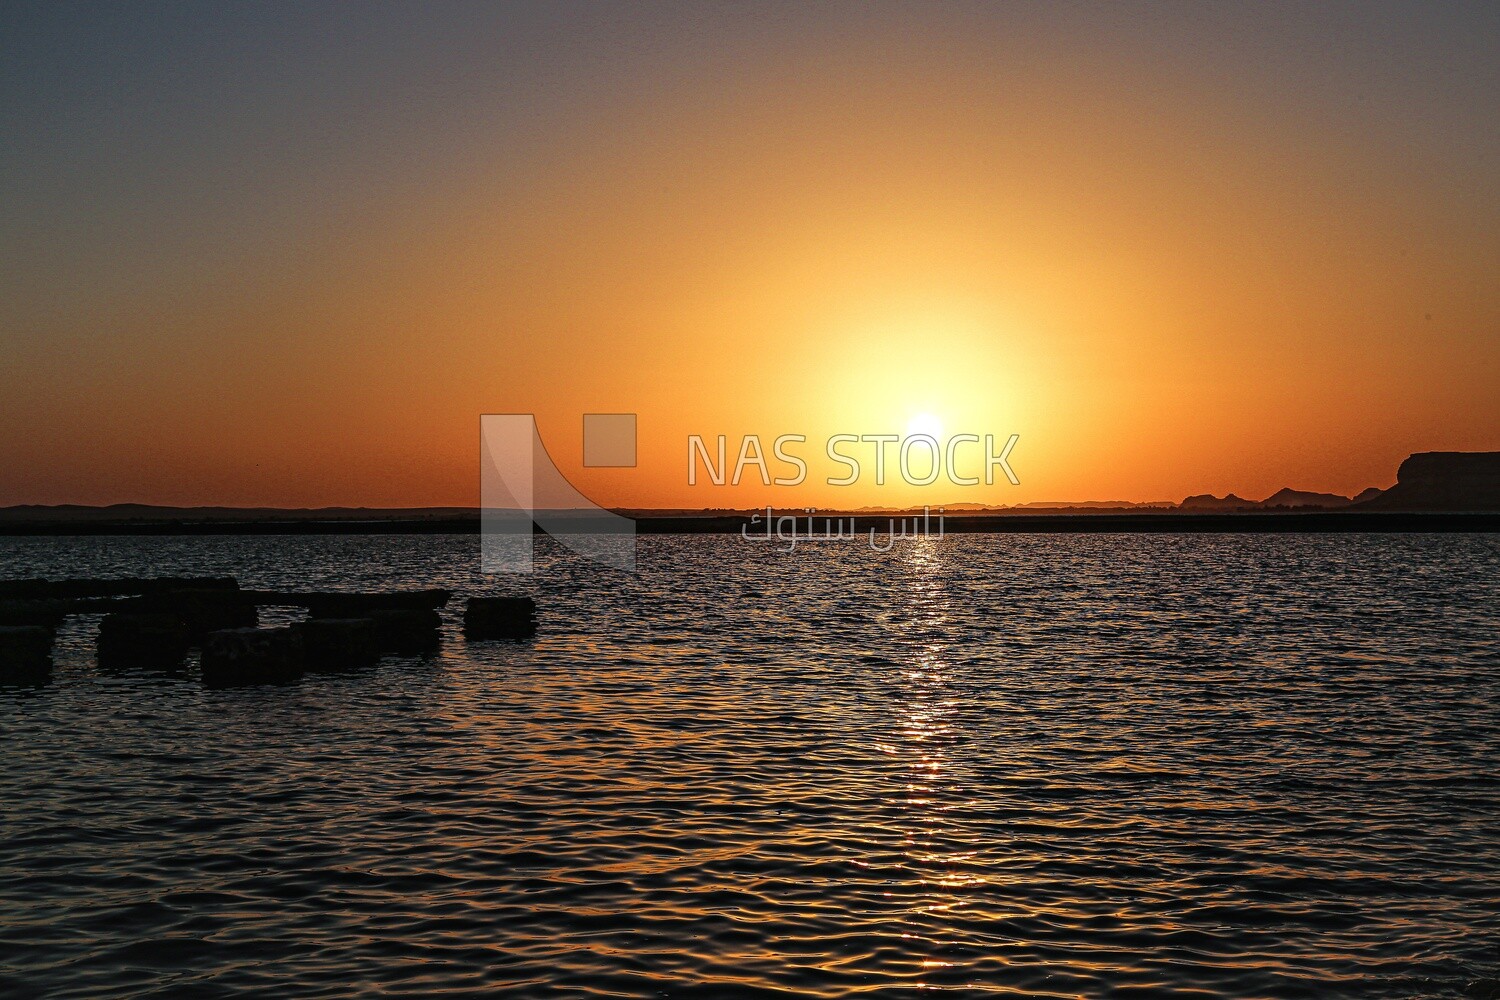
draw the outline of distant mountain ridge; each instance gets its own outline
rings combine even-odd
[[[1168,500],[1139,502],[1135,501],[1111,500],[1106,501],[1057,502],[1053,501],[1035,501],[1014,505],[1011,509],[1017,510],[1084,509],[1128,509],[1155,508],[1170,509],[1177,505]]]
[[[1249,501],[1231,494],[1221,499],[1207,494],[1187,497],[1178,508],[1182,510],[1219,511],[1288,509],[1344,509],[1365,511],[1452,512],[1500,511],[1500,452],[1427,452],[1410,455],[1398,468],[1396,484],[1385,490],[1371,487],[1350,498],[1331,494],[1283,489],[1262,501]]]
[[[1308,508],[1333,509],[1348,507],[1354,502],[1353,498],[1337,494],[1298,490],[1287,487],[1262,500],[1256,501],[1239,497],[1232,493],[1220,498],[1207,493],[1188,497],[1178,506],[1179,510],[1213,511],[1217,512],[1243,510],[1298,509]],[[1360,493],[1360,497],[1370,497],[1383,492],[1376,488],[1372,487]]]
[[[952,516],[975,514],[1158,512],[1216,513],[1347,509],[1352,511],[1471,512],[1500,511],[1500,452],[1430,452],[1413,454],[1399,465],[1396,484],[1385,491],[1371,486],[1352,497],[1284,487],[1262,500],[1250,500],[1231,493],[1221,498],[1208,493],[1188,496],[1181,503],[1117,501],[1034,501],[1010,506],[966,502],[929,505],[934,513],[941,510]],[[174,522],[191,523],[389,521],[448,521],[480,518],[476,507],[390,508],[341,507],[303,508],[228,507],[224,506],[178,507],[125,503],[105,506],[31,504],[0,508],[0,523],[15,525],[122,524]],[[617,512],[636,518],[734,516],[759,512],[764,507],[638,510],[622,509]],[[853,511],[819,510],[820,514],[911,513],[913,507],[866,507]]]

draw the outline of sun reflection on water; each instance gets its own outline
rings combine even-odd
[[[965,794],[956,780],[954,753],[963,736],[957,714],[962,699],[953,686],[952,658],[957,641],[954,610],[946,579],[945,540],[921,537],[903,550],[904,615],[898,623],[914,652],[901,669],[896,697],[904,772],[901,803],[905,826],[903,845],[906,868],[918,890],[910,905],[904,939],[922,944],[921,974],[949,970],[942,982],[950,983],[968,963],[949,954],[963,951],[951,927],[952,918],[967,905],[959,890],[985,881],[969,872],[981,852],[965,842],[962,831],[949,814],[962,803]],[[918,981],[915,986],[936,987],[937,983]]]

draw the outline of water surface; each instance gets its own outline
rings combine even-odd
[[[1485,536],[1005,535],[902,542],[884,555],[861,545],[805,545],[788,555],[729,536],[643,536],[637,576],[593,568],[549,549],[535,578],[483,579],[474,538],[421,536],[0,539],[0,576],[234,573],[245,586],[348,589],[445,586],[466,593],[536,592],[544,625],[535,643],[465,643],[450,622],[441,654],[279,688],[206,691],[193,675],[101,674],[92,658],[94,619],[75,619],[59,637],[59,669],[48,687],[0,691],[0,994],[48,997],[405,995],[478,992],[514,997],[1367,997],[1460,995],[1465,981],[1500,965],[1500,632],[1500,556]]]

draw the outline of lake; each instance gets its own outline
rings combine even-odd
[[[102,673],[93,662],[94,617],[69,620],[49,686],[0,690],[0,994],[31,997],[317,996],[485,993],[510,997],[1445,997],[1500,966],[1500,556],[1493,535],[1105,535],[952,534],[873,551],[865,544],[806,544],[787,554],[728,535],[642,536],[636,575],[594,567],[543,542],[536,576],[483,578],[474,536],[0,538],[0,577],[233,574],[248,588],[453,588],[441,652],[282,687],[206,690],[194,674]],[[464,595],[535,593],[542,627],[532,643],[467,643],[456,628]]]

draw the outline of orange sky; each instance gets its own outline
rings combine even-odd
[[[375,32],[336,65],[281,38],[299,67],[209,87],[201,107],[154,95],[156,63],[116,65],[65,90],[40,57],[15,72],[31,87],[4,107],[22,141],[2,165],[19,207],[5,227],[0,502],[418,506],[477,504],[479,413],[534,411],[553,455],[587,495],[608,506],[667,507],[1173,499],[1207,491],[1260,498],[1283,486],[1345,493],[1392,483],[1398,461],[1414,450],[1500,450],[1500,166],[1492,19],[1483,11],[1400,44],[1410,24],[1366,17],[1336,46],[1314,44],[1290,7],[1249,33],[1228,14],[1179,16],[1091,8],[999,14],[956,8],[934,21],[917,13],[767,17],[745,26],[721,8],[689,30],[673,20],[552,30],[540,13],[515,60],[480,44],[441,60],[443,31],[409,41]],[[831,489],[817,460],[806,489],[687,487],[687,435],[805,433],[814,458],[830,433],[900,432],[917,413],[934,413],[948,431],[1021,435],[1012,458],[1021,486]],[[641,462],[635,470],[579,469],[581,413],[637,412]],[[216,35],[158,61],[191,79],[225,61]],[[8,46],[44,45],[31,24],[9,33]]]

